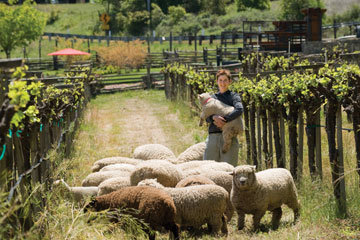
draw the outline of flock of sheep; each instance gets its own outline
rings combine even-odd
[[[64,184],[77,202],[90,196],[96,196],[84,209],[98,211],[108,209],[130,208],[137,209],[132,215],[143,220],[154,230],[167,229],[178,240],[180,229],[200,229],[202,225],[207,224],[208,230],[213,233],[221,232],[227,234],[227,222],[231,220],[235,209],[238,216],[238,229],[243,229],[245,214],[253,214],[253,226],[255,230],[259,228],[260,221],[266,211],[272,211],[272,222],[273,228],[278,228],[282,214],[281,205],[285,204],[293,210],[295,221],[298,217],[300,205],[297,196],[297,191],[292,176],[288,170],[279,168],[266,170],[256,173],[254,166],[245,165],[234,167],[227,163],[208,160],[202,160],[205,147],[205,143],[199,143],[190,147],[177,157],[171,150],[161,144],[148,144],[137,147],[134,151],[133,158],[121,157],[111,157],[98,160],[93,164],[92,171],[82,182],[82,187],[70,187],[62,180],[58,180],[54,184]],[[146,230],[150,239],[155,239],[154,231]]]

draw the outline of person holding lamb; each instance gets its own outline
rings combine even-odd
[[[224,153],[223,148],[224,140],[222,134],[222,128],[226,123],[231,121],[241,116],[243,112],[243,106],[239,94],[231,91],[229,89],[230,84],[232,83],[230,71],[226,69],[220,69],[216,75],[216,79],[219,90],[219,92],[215,93],[211,97],[218,100],[227,105],[234,107],[234,110],[228,114],[224,116],[218,115],[211,115],[205,119],[209,124],[208,130],[209,134],[206,140],[206,146],[204,154],[204,160],[214,160],[220,162],[226,162],[236,167],[238,161],[239,143],[238,142],[237,137],[232,137],[230,148]],[[203,105],[207,103],[201,103]]]

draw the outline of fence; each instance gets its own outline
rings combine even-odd
[[[289,167],[292,174],[295,179],[300,179],[303,173],[304,135],[306,131],[308,139],[309,169],[311,175],[322,177],[321,134],[320,107],[312,109],[305,109],[299,106],[295,107],[291,103],[285,110],[284,106],[278,106],[274,103],[269,106],[265,105],[256,108],[254,102],[248,102],[244,101],[244,112],[246,148],[246,160],[248,164],[254,164],[260,169],[273,167],[276,158],[276,167]],[[354,130],[350,129],[344,129],[342,126],[342,114],[341,104],[329,97],[326,107],[326,113],[322,113],[326,118],[326,127],[328,139],[329,151],[329,158],[332,170],[332,177],[334,188],[334,193],[341,213],[346,213],[346,202],[344,168],[342,134],[342,130],[353,131],[356,140],[358,135],[356,130],[358,126],[357,120],[353,122]],[[173,71],[165,72],[165,92],[168,99],[188,102],[197,114],[201,108],[197,100],[197,96],[202,90],[197,88],[197,84],[187,85],[188,77],[187,73],[191,71]],[[306,71],[306,69],[311,69],[316,73],[321,67],[325,67],[323,63],[295,67],[289,71],[285,71],[250,73],[243,66],[238,66],[231,71],[234,76],[238,75],[237,70],[242,71],[244,75],[252,79],[253,82],[257,82],[259,77],[264,77],[274,74],[282,75],[291,73],[293,71]],[[204,72],[212,74],[212,81],[205,83],[210,86],[215,85],[214,69],[192,67],[199,76]],[[342,58],[359,65],[360,61],[360,54],[353,53],[341,55]],[[288,127],[288,138],[285,130],[286,122]],[[287,159],[286,153],[289,153],[290,162],[285,161]],[[321,90],[324,96],[328,97],[323,88]],[[306,125],[303,115],[306,111]],[[360,175],[358,162],[357,171]],[[357,119],[355,111],[353,116]],[[311,103],[316,106],[315,101]]]
[[[83,79],[84,86],[84,90],[79,97],[84,97],[84,101],[76,101],[60,106],[59,109],[53,109],[57,113],[62,113],[58,118],[50,119],[47,116],[47,109],[39,107],[41,116],[40,122],[34,123],[24,123],[25,127],[21,130],[15,127],[10,128],[10,122],[15,112],[14,106],[10,102],[5,90],[2,95],[2,105],[0,111],[0,127],[1,131],[0,138],[1,147],[0,164],[1,188],[9,192],[7,200],[11,204],[25,204],[28,208],[30,212],[20,216],[25,229],[29,229],[35,220],[34,217],[44,207],[45,201],[36,190],[39,184],[43,184],[48,191],[50,188],[51,178],[55,167],[54,163],[50,162],[48,154],[51,149],[58,151],[62,143],[65,158],[70,154],[75,131],[78,127],[79,123],[79,119],[82,115],[86,103],[90,98],[90,85],[88,79]],[[51,85],[57,88],[74,88],[79,84],[63,84],[61,79],[54,79],[37,79],[33,80],[25,79],[20,79],[20,81],[43,81],[47,85]],[[0,79],[6,79],[1,82],[1,89],[7,89],[7,84],[10,82],[7,68],[0,69]],[[34,197],[39,201],[26,201],[30,196]]]

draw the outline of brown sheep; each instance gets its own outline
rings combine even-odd
[[[98,211],[109,209],[112,210],[122,208],[139,210],[134,212],[132,211],[129,213],[136,218],[144,220],[145,223],[148,223],[151,228],[155,230],[159,230],[163,227],[171,232],[177,240],[179,237],[179,226],[175,224],[176,208],[173,200],[169,194],[162,190],[147,186],[131,186],[133,187],[128,187],[97,197],[85,207],[85,212],[88,209],[94,209]],[[143,229],[148,235],[150,240],[155,240],[155,234],[147,229]]]

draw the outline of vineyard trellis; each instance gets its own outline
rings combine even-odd
[[[342,110],[346,111],[352,120],[356,151],[356,163],[354,167],[360,176],[360,136],[359,132],[360,82],[359,54],[357,54],[355,65],[345,61],[349,54],[343,54],[341,49],[335,48],[322,55],[323,63],[311,63],[306,58],[295,55],[287,57],[255,52],[247,54],[242,62],[241,69],[238,65],[234,70],[241,72],[233,74],[235,79],[231,89],[240,93],[245,107],[244,112],[247,163],[257,165],[258,169],[274,167],[273,147],[275,147],[276,167],[289,167],[294,179],[301,180],[303,164],[303,134],[307,135],[308,163],[310,174],[313,178],[322,178],[322,172],[320,122],[320,111],[324,106],[326,136],[327,135],[332,181],[339,216],[346,216],[346,200],[342,137]],[[164,67],[166,97],[172,100],[182,100],[191,104],[195,112],[200,109],[197,99],[197,95],[203,92],[214,92],[216,88],[214,73],[216,69],[205,70],[201,67],[173,63]],[[285,140],[285,121],[288,128],[289,164],[285,160],[286,145]]]
[[[53,149],[58,152],[63,151],[65,157],[69,156],[72,146],[72,141],[84,108],[91,96],[89,83],[91,79],[89,74],[91,69],[87,66],[78,71],[69,72],[67,78],[60,83],[46,85],[38,78],[23,79],[28,66],[20,66],[13,72],[3,68],[0,73],[1,83],[1,88],[6,90],[2,96],[3,100],[0,112],[0,144],[1,152],[0,158],[1,188],[8,193],[6,204],[10,206],[22,205],[23,207],[15,213],[21,217],[13,219],[11,215],[3,217],[2,221],[21,221],[17,223],[28,230],[33,224],[35,215],[45,206],[45,201],[39,193],[39,185],[46,188],[42,190],[49,190],[53,172],[56,164],[49,159],[49,151]],[[33,200],[29,201],[30,196]]]

